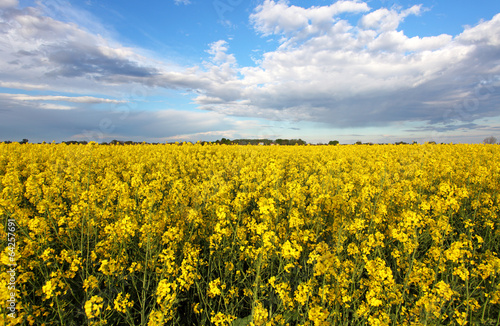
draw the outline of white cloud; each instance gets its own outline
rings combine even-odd
[[[419,15],[422,10],[421,5],[415,5],[410,8],[402,11],[397,11],[396,9],[392,9],[382,8],[367,14],[362,17],[359,22],[359,26],[364,29],[373,29],[381,31],[387,31],[396,30],[401,22],[410,14],[415,15]]]
[[[357,1],[338,1],[328,6],[305,8],[294,6],[289,6],[287,1],[281,1],[265,0],[261,5],[257,6],[256,11],[249,17],[257,30],[265,35],[276,34],[281,34],[290,35],[300,33],[303,29],[308,34],[316,33],[325,27],[328,28],[331,23],[335,21],[335,17],[343,13],[367,12],[370,9],[366,3]]]
[[[31,90],[46,90],[50,89],[50,85],[46,84],[33,84],[18,82],[0,82],[0,87],[16,89]]]
[[[178,5],[187,5],[191,3],[190,0],[174,0],[175,4]]]
[[[437,50],[451,43],[452,39],[452,35],[442,34],[437,36],[423,37],[421,38],[417,36],[404,40],[403,51],[430,51]]]
[[[392,30],[381,33],[371,41],[366,43],[367,48],[373,51],[388,51],[397,53],[398,52],[412,52],[431,51],[438,50],[451,43],[452,39],[451,35],[444,34],[436,36],[425,37],[421,38],[417,36],[409,38],[405,35],[403,31],[398,31]]]
[[[230,54],[227,54],[228,49],[227,42],[223,40],[220,40],[210,44],[210,48],[207,52],[212,55],[212,61],[217,64],[228,63],[232,64],[236,62],[234,55]]]
[[[96,104],[101,103],[110,103],[114,104],[125,103],[127,102],[123,100],[116,100],[104,98],[100,98],[89,96],[76,96],[72,97],[68,96],[39,95],[14,94],[5,93],[0,93],[0,98],[13,100],[20,101],[58,101],[78,103]]]
[[[2,81],[5,85],[12,84],[39,85],[50,84],[53,91],[66,91],[73,92],[75,88],[98,91],[102,92],[113,88],[118,83],[140,81],[159,73],[153,66],[154,61],[140,55],[135,49],[124,47],[112,40],[106,39],[102,36],[93,34],[72,23],[63,22],[44,15],[40,9],[28,7],[21,10],[7,11],[0,14],[0,23],[4,22],[0,31],[0,51],[2,51],[2,60],[0,64],[0,74]]]
[[[2,8],[17,7],[18,5],[18,0],[0,0],[0,9]]]
[[[499,114],[493,102],[500,97],[498,89],[488,88],[489,96],[482,99],[481,104],[473,108],[473,114],[466,115],[448,112],[463,103],[465,99],[452,95],[455,90],[467,91],[473,85],[480,85],[480,80],[489,78],[493,72],[500,73],[498,36],[500,32],[500,15],[468,29],[455,38],[445,34],[426,37],[409,37],[396,29],[407,15],[419,15],[423,10],[420,5],[405,9],[379,9],[364,15],[356,27],[336,18],[338,11],[332,10],[332,6],[316,7],[307,9],[289,5],[286,1],[277,2],[267,0],[252,13],[251,20],[257,32],[267,35],[278,34],[282,36],[281,45],[275,50],[263,54],[258,66],[238,68],[239,73],[244,77],[229,83],[239,97],[226,98],[220,94],[227,91],[228,83],[213,84],[194,100],[203,108],[227,114],[282,120],[303,120],[327,122],[336,127],[382,125],[410,121],[422,121],[430,123],[453,119],[472,120],[482,116],[494,116]],[[350,10],[364,12],[367,4],[351,2]],[[446,105],[434,106],[443,98],[447,98]],[[224,47],[225,56],[229,49]]]
[[[460,34],[457,38],[458,41],[466,44],[477,45],[500,46],[500,34],[492,32],[498,32],[500,29],[500,13],[494,16],[490,21],[484,21],[476,26],[472,27],[467,27],[464,32]]]
[[[74,107],[56,104],[50,103],[38,103],[36,107],[40,109],[49,110],[71,110],[75,109]]]

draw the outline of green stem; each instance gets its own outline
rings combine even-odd
[[[262,259],[262,252],[260,252],[258,257],[257,266],[257,273],[254,285],[253,293],[253,297],[251,313],[251,321],[253,322],[254,315],[256,302],[258,298],[258,291],[260,283],[260,278]]]

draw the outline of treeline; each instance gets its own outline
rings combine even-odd
[[[124,141],[118,140],[113,140],[109,142],[101,142],[98,144],[103,145],[126,145],[145,144],[164,144],[166,143],[154,142],[152,143],[146,142]],[[60,142],[68,145],[73,144],[78,144],[85,145],[89,143],[88,141],[79,141],[71,140],[69,141],[64,141]],[[24,139],[18,143],[22,144],[26,144],[29,143],[28,139]],[[12,143],[12,141],[0,141],[0,143]],[[46,142],[45,141],[40,143],[40,142],[37,144],[45,144]]]
[[[236,139],[232,140],[224,138],[214,141],[198,141],[201,145],[208,144],[244,145],[305,145],[308,143],[301,139],[278,139],[274,140],[268,139]],[[147,144],[160,145],[166,143],[154,142],[141,142],[129,141],[113,140],[111,141],[98,143],[101,145],[126,145]],[[378,143],[378,145],[394,144],[396,145],[419,144],[415,141],[409,143],[402,141],[391,143]],[[79,144],[84,145],[88,144],[88,141],[81,141],[71,140],[69,141],[63,141],[60,143],[69,144]],[[488,137],[483,140],[483,144],[496,144],[497,140],[495,137]],[[313,145],[338,145],[340,144],[338,140],[334,140],[327,143],[310,144]],[[364,143],[356,140],[355,145],[375,145],[371,142]],[[18,143],[25,144],[29,143],[29,139],[24,139]],[[166,144],[182,144],[186,142],[170,142]],[[12,143],[12,141],[0,141],[0,143]],[[433,141],[428,142],[428,144],[437,144]],[[47,142],[42,142],[40,144],[44,144]]]
[[[301,139],[278,139],[274,140],[268,139],[238,139],[232,140],[223,138],[212,143],[222,144],[226,144],[249,145],[304,145],[308,143]]]
[[[223,138],[215,141],[199,141],[197,142],[203,145],[206,144],[224,144],[231,145],[229,144],[240,145],[305,145],[308,143],[301,139],[278,139],[274,140],[268,139],[238,139],[232,140]],[[109,142],[100,142],[99,145],[124,145],[147,144],[164,144],[166,143],[154,142],[150,143],[146,142],[124,141],[118,140],[113,140]],[[69,144],[80,144],[85,145],[89,143],[86,141],[80,141],[72,140],[70,141],[63,141],[60,143]],[[18,143],[25,144],[29,143],[28,139],[24,139]],[[182,142],[171,142],[168,144],[182,144]],[[12,141],[3,141],[3,143],[12,143]],[[42,142],[42,144],[46,142]]]

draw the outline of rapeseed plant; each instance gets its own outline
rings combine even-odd
[[[115,146],[115,145],[0,144],[0,214],[5,227],[0,230],[1,251],[0,298],[6,303],[14,292],[16,316],[10,318],[7,305],[0,306],[0,324],[49,325],[53,324],[106,325],[379,325],[500,324],[500,147],[492,145],[324,146],[267,147],[188,144]],[[16,250],[8,249],[8,221],[16,221]],[[15,255],[15,292],[11,291],[9,265]]]

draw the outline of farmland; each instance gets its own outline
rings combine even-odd
[[[0,277],[0,324],[47,325],[260,325],[500,325],[500,145],[446,145],[300,146],[158,145],[122,146],[0,143],[0,198],[2,266]]]

